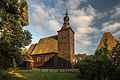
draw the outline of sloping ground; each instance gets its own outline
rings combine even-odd
[[[21,80],[23,78],[25,80],[79,80],[77,77],[78,73],[62,72],[42,72],[34,70],[29,70],[31,71],[27,70],[22,70],[23,71],[19,71],[17,74],[18,77],[21,77]],[[15,80],[20,80],[16,78]]]

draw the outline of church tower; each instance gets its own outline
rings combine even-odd
[[[59,51],[61,56],[65,59],[69,61],[73,64],[74,60],[74,32],[71,27],[69,23],[69,17],[67,11],[66,12],[66,13],[63,20],[64,20],[63,26],[62,26],[61,30],[58,31],[58,51]]]

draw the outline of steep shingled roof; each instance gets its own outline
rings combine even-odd
[[[30,55],[34,49],[36,47],[37,43],[36,44],[32,44],[26,53],[26,55]]]
[[[107,41],[108,49],[110,50],[114,49],[112,48],[115,47],[117,42],[115,38],[114,38],[110,32],[105,32],[103,35],[103,36],[96,50],[98,50],[103,47],[104,47],[104,42]]]
[[[58,53],[58,38],[57,40],[58,36],[57,35],[55,36],[53,36],[41,39],[39,41],[34,49],[31,54],[32,55],[43,54],[50,53],[54,52],[52,53]]]
[[[31,56],[30,55],[34,49],[37,44],[32,44],[25,54],[22,55],[24,60],[25,61],[34,62]]]

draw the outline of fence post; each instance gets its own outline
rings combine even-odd
[[[41,73],[41,68],[40,71]]]
[[[58,69],[58,72],[60,72],[60,69]]]
[[[48,71],[49,73],[49,68]]]

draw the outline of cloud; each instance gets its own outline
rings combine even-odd
[[[76,9],[72,12],[71,18],[70,16],[71,20],[71,22],[72,24],[77,26],[76,29],[75,33],[76,41],[78,42],[79,40],[79,44],[82,45],[84,46],[82,47],[87,47],[93,44],[92,41],[91,36],[89,36],[89,34],[94,33],[98,31],[96,28],[92,27],[91,26],[93,21],[96,16],[96,10],[90,5],[87,6],[87,7],[80,9],[82,10],[78,9],[80,10]]]
[[[82,10],[86,10],[84,11],[87,15],[95,17],[97,12],[96,9],[95,9],[89,4],[87,4],[89,5]]]
[[[111,13],[114,14],[110,17],[111,19],[116,18],[120,18],[120,6],[115,7],[112,11],[111,9]]]
[[[49,26],[50,30],[55,32],[59,30],[60,30],[61,26],[59,22],[55,20],[50,20],[49,22]]]
[[[73,10],[79,8],[79,6],[81,2],[80,0],[69,0],[68,3],[67,7],[69,7],[67,8]]]
[[[115,32],[113,35],[117,38],[115,39],[120,40],[120,31]]]
[[[107,16],[108,16],[109,12],[103,11],[105,12],[97,12],[96,19],[101,19]]]
[[[77,33],[75,36],[76,40],[79,44],[85,46],[83,47],[87,47],[92,44],[91,38],[86,34],[79,35],[81,34]],[[83,36],[82,37],[82,35],[83,35]],[[87,39],[87,37],[88,37],[88,38]]]
[[[33,5],[32,7],[33,9],[33,13],[32,11],[31,18],[32,20],[30,24],[36,28],[33,28],[37,31],[39,31],[43,30],[43,26],[45,26],[45,22],[49,20],[49,15],[48,14],[41,5]]]
[[[119,22],[115,22],[111,21],[109,22],[103,23],[101,31],[105,32],[109,32],[107,31],[112,32],[118,32],[116,31],[120,30],[120,23]]]
[[[101,31],[104,32],[111,32],[116,39],[119,40],[120,36],[120,23],[118,22],[108,21],[110,22],[103,23]]]

